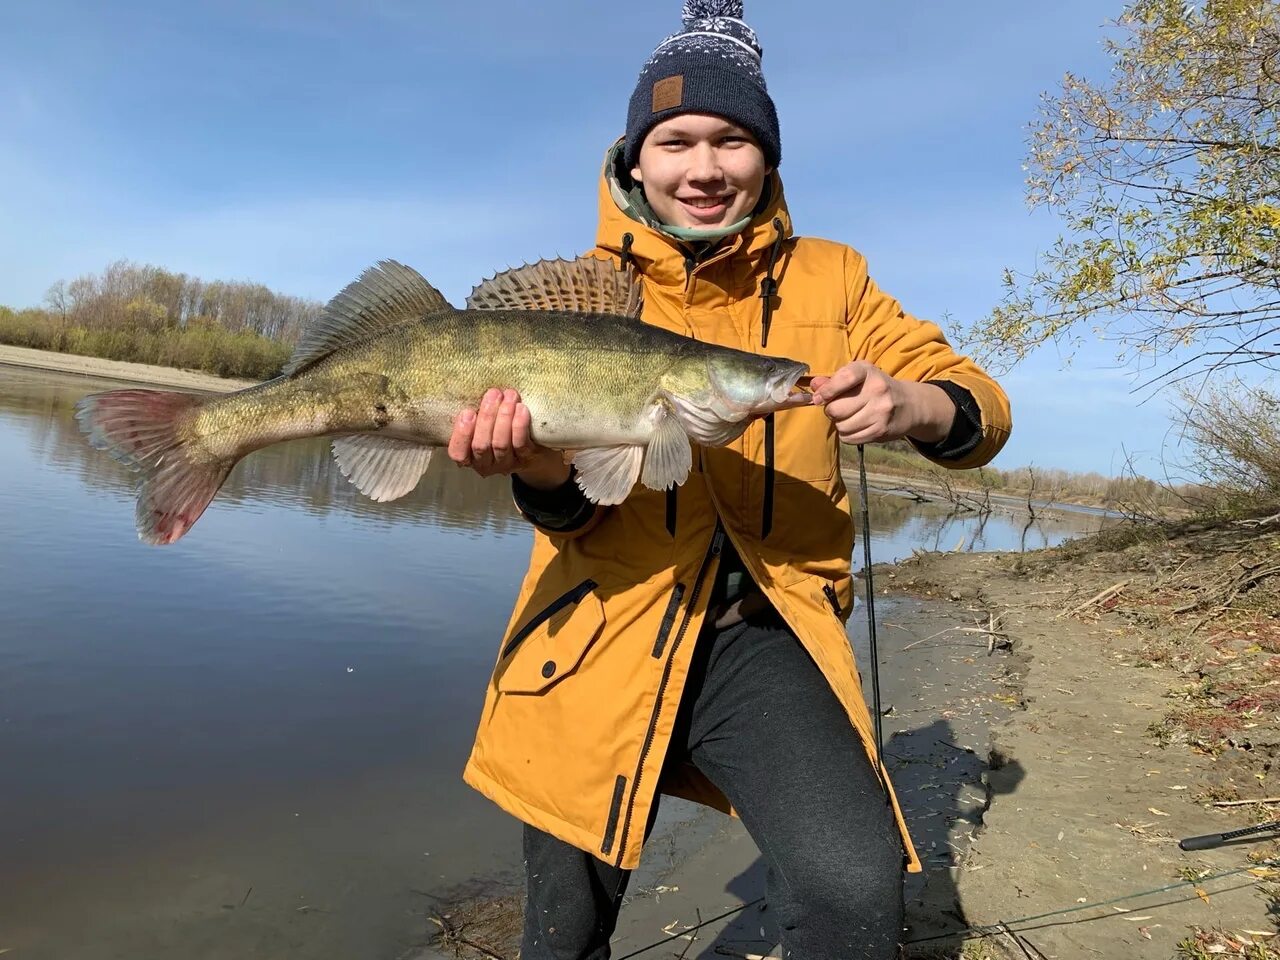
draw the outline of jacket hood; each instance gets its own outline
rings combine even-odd
[[[622,158],[623,140],[619,139],[606,152],[599,182],[598,199],[599,216],[596,243],[599,248],[623,257],[625,248],[643,274],[662,284],[684,285],[685,278],[686,243],[662,231],[645,204],[637,203],[632,191],[636,191]],[[768,203],[739,233],[720,242],[715,258],[745,253],[752,261],[765,257],[781,232],[784,241],[792,236],[792,226],[779,173],[775,170],[767,177]],[[624,239],[628,234],[632,239],[629,246]]]

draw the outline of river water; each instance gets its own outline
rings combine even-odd
[[[323,442],[296,442],[261,451],[240,464],[194,532],[168,548],[147,547],[135,539],[132,474],[85,443],[71,414],[77,398],[118,383],[0,366],[0,953],[18,960],[134,958],[395,958],[425,937],[424,915],[439,898],[516,881],[520,866],[518,825],[460,781],[499,638],[527,558],[531,534],[511,505],[505,480],[481,480],[438,457],[417,490],[399,502],[378,505],[361,497],[335,469]],[[1097,515],[1048,515],[1028,529],[1023,518],[994,515],[983,524],[893,496],[872,496],[874,561],[901,559],[915,549],[1034,549],[1097,527]]]

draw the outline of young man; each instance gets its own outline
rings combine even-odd
[[[662,42],[644,66],[631,100],[625,136],[605,157],[595,255],[634,266],[643,281],[644,320],[695,338],[807,362],[816,373],[814,404],[758,421],[726,448],[696,448],[688,482],[664,492],[638,486],[619,506],[598,507],[582,496],[560,454],[532,443],[529,414],[515,391],[495,389],[457,421],[449,455],[482,474],[512,473],[516,503],[536,528],[530,567],[507,630],[465,779],[524,822],[528,886],[523,960],[605,958],[630,868],[636,865],[661,792],[686,796],[739,814],[768,865],[767,900],[789,956],[811,960],[896,957],[902,924],[901,869],[920,870],[880,761],[843,622],[852,608],[852,531],[837,442],[864,443],[907,437],[933,461],[957,468],[983,465],[997,453],[1011,429],[1007,399],[991,377],[949,347],[937,326],[910,317],[869,279],[865,259],[845,245],[793,235],[777,169],[781,156],[778,120],[760,71],[760,45],[735,2],[693,0],[685,5],[684,30]]]

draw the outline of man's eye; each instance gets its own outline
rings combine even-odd
[[[665,147],[680,147],[685,145],[684,141],[676,139],[667,140],[661,141],[659,145]]]

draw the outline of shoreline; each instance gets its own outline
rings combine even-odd
[[[257,381],[222,377],[200,371],[115,360],[69,353],[60,353],[0,344],[0,369],[8,366],[122,381],[131,383],[180,388],[208,392],[230,392],[255,385]]]

